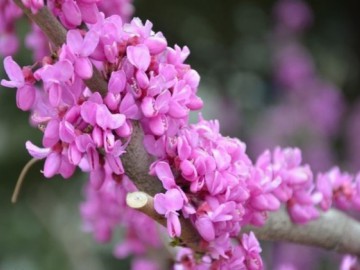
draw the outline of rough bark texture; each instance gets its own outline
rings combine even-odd
[[[284,241],[319,247],[330,250],[342,253],[349,253],[360,256],[360,223],[340,211],[334,209],[322,214],[318,219],[303,225],[299,225],[292,223],[287,213],[283,210],[276,212],[270,214],[265,226],[257,228],[258,227],[248,227],[243,231],[253,231],[259,239],[275,241]]]
[[[157,193],[162,192],[163,190],[160,180],[153,176],[149,176],[149,169],[151,162],[152,164],[153,159],[146,151],[143,145],[143,139],[144,135],[139,123],[137,122],[133,122],[133,131],[130,143],[129,144],[126,149],[126,153],[121,157],[123,165],[125,169],[126,173],[138,188],[139,190],[143,191],[152,196],[153,196]]]

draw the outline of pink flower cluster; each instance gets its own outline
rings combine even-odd
[[[125,176],[116,179],[112,176],[110,168],[106,167],[106,178],[104,183],[100,189],[96,189],[92,184],[86,184],[85,191],[86,201],[81,204],[80,208],[81,214],[84,220],[84,229],[93,233],[95,239],[100,242],[108,242],[112,237],[115,231],[123,227],[123,233],[122,242],[115,247],[114,254],[116,257],[121,259],[130,255],[136,255],[138,259],[142,258],[147,253],[149,249],[159,249],[161,246],[159,235],[160,228],[158,228],[154,221],[147,216],[126,206],[125,198],[127,193],[135,191],[136,188],[130,180]],[[145,226],[142,224],[148,224]]]
[[[90,172],[90,180],[99,188],[105,179],[104,167],[108,165],[114,175],[124,175],[124,169],[119,158],[125,151],[127,139],[132,135],[132,120],[141,120],[143,127],[148,133],[159,136],[173,132],[187,122],[189,109],[199,109],[202,103],[195,93],[200,78],[195,71],[183,63],[188,54],[187,48],[168,48],[166,41],[160,33],[152,33],[150,21],[143,25],[139,19],[135,19],[129,24],[122,26],[120,17],[112,16],[96,24],[85,35],[79,30],[70,30],[67,35],[67,41],[58,52],[58,60],[46,63],[34,72],[29,66],[22,69],[8,56],[5,60],[5,69],[11,81],[2,80],[2,85],[17,88],[17,104],[21,110],[32,110],[32,123],[38,125],[44,130],[43,144],[44,148],[40,149],[28,142],[26,147],[35,158],[45,158],[44,176],[51,177],[58,173],[67,178],[72,175],[77,165],[83,170]],[[104,98],[98,93],[91,93],[82,80],[92,77],[92,60],[96,62],[101,60],[104,75],[110,80],[108,92]],[[36,90],[35,85],[38,81],[43,83],[43,91]]]
[[[46,5],[54,15],[58,17],[61,23],[68,29],[80,28],[82,23],[91,24],[96,24],[101,16],[101,12],[104,12],[106,16],[118,14],[126,22],[130,21],[132,15],[134,10],[131,0],[114,0],[110,1],[106,0],[49,0],[44,2],[43,0],[22,0],[24,6],[30,9],[35,14]],[[15,32],[15,24],[19,18],[23,15],[21,10],[14,4],[12,0],[0,0],[0,55],[4,56],[13,55],[18,50],[18,39]],[[27,34],[25,43],[28,48],[34,52],[34,60],[41,61],[43,57],[49,54],[49,45],[50,43],[36,25],[32,23],[31,32]]]
[[[200,78],[199,74],[188,65],[184,63],[189,54],[189,49],[177,46],[170,48],[161,32],[154,32],[149,21],[144,24],[137,17],[125,25],[117,14],[107,17],[98,12],[97,1],[47,1],[65,27],[74,28],[83,22],[88,23],[88,30],[70,29],[67,33],[66,44],[54,51],[52,57],[43,57],[41,67],[31,66],[21,67],[9,56],[4,59],[5,70],[10,80],[1,80],[3,86],[17,89],[16,100],[20,110],[31,111],[31,122],[43,132],[42,149],[27,141],[26,146],[30,154],[37,159],[45,159],[43,174],[49,179],[58,173],[65,178],[71,177],[77,167],[89,174],[90,181],[85,190],[86,201],[80,206],[86,229],[90,230],[99,242],[108,241],[120,223],[126,228],[125,242],[118,245],[114,253],[119,259],[132,253],[143,256],[148,247],[159,248],[155,224],[148,218],[126,207],[125,194],[136,189],[126,175],[120,158],[126,151],[133,132],[134,121],[138,121],[145,134],[144,147],[156,159],[149,169],[149,173],[158,177],[164,188],[164,193],[157,193],[154,198],[154,209],[166,218],[168,236],[175,238],[181,235],[181,218],[189,219],[201,237],[199,245],[205,252],[201,256],[186,248],[179,251],[174,269],[263,269],[260,245],[253,233],[241,234],[241,228],[247,225],[263,226],[269,211],[278,211],[283,203],[286,207],[292,220],[297,223],[304,223],[319,216],[319,207],[326,211],[333,204],[343,209],[360,209],[360,177],[355,178],[336,169],[317,176],[316,181],[309,166],[302,164],[301,150],[288,148],[284,149],[278,148],[272,152],[266,151],[253,163],[246,153],[246,145],[238,139],[221,136],[218,121],[206,121],[201,118],[197,124],[189,125],[188,119],[190,111],[201,109],[203,101],[196,95]],[[109,85],[106,93],[91,92],[83,81],[92,77],[95,66]],[[156,265],[140,257],[133,266],[156,269]],[[26,4],[36,12],[39,1],[30,1]]]
[[[201,120],[199,123],[184,128],[173,138],[169,137],[164,141],[156,141],[150,136],[151,144],[145,144],[149,152],[158,157],[158,161],[154,162],[150,172],[158,177],[167,193],[155,195],[155,210],[167,218],[168,234],[173,237],[181,235],[179,219],[180,215],[191,220],[203,240],[200,245],[208,251],[202,262],[195,262],[194,255],[185,254],[181,260],[184,264],[197,265],[198,269],[209,269],[214,266],[218,269],[262,269],[263,264],[259,254],[261,250],[256,240],[251,240],[251,249],[238,240],[242,227],[248,225],[262,226],[265,222],[269,211],[280,210],[281,203],[285,204],[292,221],[296,223],[304,223],[319,217],[319,207],[326,211],[332,203],[342,208],[358,210],[358,200],[360,199],[359,180],[349,175],[341,173],[335,168],[324,174],[320,174],[315,178],[309,166],[303,164],[300,150],[296,148],[275,149],[273,153],[265,151],[253,165],[245,152],[245,144],[236,139],[224,137],[219,133],[218,123]],[[244,252],[248,247],[253,253]],[[244,234],[243,237],[256,238]]]

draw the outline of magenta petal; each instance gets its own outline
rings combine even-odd
[[[162,115],[158,115],[150,120],[149,123],[150,128],[152,132],[156,135],[160,136],[164,134],[167,129],[167,127],[168,125],[166,116]]]
[[[63,82],[65,82],[69,80],[73,77],[74,73],[74,69],[73,65],[69,60],[65,59],[60,61],[59,61],[53,65],[54,73],[54,78],[51,78]]]
[[[11,56],[7,56],[4,60],[4,67],[6,72],[10,79],[10,81],[4,80],[1,81],[1,85],[5,86],[6,87],[12,87],[10,88],[16,87],[20,87],[24,85],[25,81],[23,73],[19,65],[13,60]]]
[[[110,154],[109,154],[107,155],[106,156],[106,160],[111,169],[115,174],[120,175],[125,173],[123,172],[125,172],[121,161],[119,157],[116,157]]]
[[[71,177],[74,173],[76,168],[76,166],[70,163],[66,156],[62,156],[61,163],[59,170],[60,175],[64,178],[67,179]]]
[[[161,162],[157,162],[155,166],[155,171],[156,175],[161,181],[162,182],[165,189],[170,189],[175,186],[175,182],[173,174],[168,163],[163,161],[159,161]]]
[[[54,175],[58,173],[61,165],[61,154],[55,152],[51,152],[46,159],[44,166],[44,170],[43,173],[46,178],[50,178],[54,176]]]
[[[191,69],[185,74],[184,79],[190,86],[193,89],[197,89],[200,81],[200,76],[195,70]]]
[[[182,195],[178,189],[174,188],[173,188],[169,190],[165,193],[166,199],[167,202],[166,207],[168,211],[176,211],[181,210],[184,204],[184,199]]]
[[[168,217],[167,220],[167,227],[168,233],[170,237],[176,237],[174,236],[180,237],[181,233],[181,226],[178,215],[175,213],[171,212]]]
[[[28,141],[26,143],[26,148],[31,156],[37,159],[42,159],[46,157],[47,157],[51,150],[49,149],[51,148],[40,148],[33,144],[32,142]]]
[[[81,106],[81,116],[85,122],[90,123],[88,124],[95,125],[96,123],[96,113],[98,106],[98,104],[90,101],[85,101]]]
[[[121,113],[125,115],[127,119],[128,118],[131,119],[136,120],[140,119],[141,115],[141,113],[138,106],[135,102],[133,95],[130,93],[126,93],[126,94],[120,104],[120,105],[119,109]]]
[[[46,127],[43,138],[43,145],[46,147],[53,147],[59,140],[59,121],[54,119],[49,122]]]
[[[105,130],[106,129],[116,129],[123,125],[124,124],[126,119],[124,115],[122,114],[111,114],[110,112],[105,105],[99,105],[97,110],[96,113],[96,123]]]
[[[168,112],[169,108],[169,104],[171,97],[171,96],[170,92],[166,90],[167,91],[163,91],[156,99],[155,104],[156,109],[160,112],[158,113],[164,114]]]
[[[97,21],[97,19],[99,11],[96,4],[94,3],[86,3],[79,1],[77,1],[77,3],[81,12],[83,21],[90,24],[95,24]]]
[[[78,119],[80,115],[80,106],[74,106],[70,108],[66,113],[64,117],[64,120],[69,121],[67,122],[73,123],[78,120]]]
[[[91,170],[95,170],[99,168],[100,166],[99,158],[99,154],[95,147],[90,145],[87,150],[87,156],[88,160]]]
[[[109,92],[116,94],[116,93],[120,93],[124,90],[126,82],[126,76],[124,71],[122,70],[118,70],[120,71],[112,72],[111,75],[109,82],[109,87],[108,85]]]
[[[190,103],[187,104],[187,107],[191,110],[200,110],[203,106],[203,102],[201,98],[196,96],[197,95],[193,95],[190,99]]]
[[[93,73],[93,68],[91,63],[89,59],[84,57],[80,57],[82,58],[77,58],[75,62],[75,71],[78,76],[83,79],[90,79]]]
[[[167,46],[167,42],[165,38],[161,36],[151,36],[145,40],[144,44],[148,47],[151,54],[158,54],[165,50],[165,49]]]
[[[94,145],[94,143],[90,135],[88,134],[83,134],[78,136],[77,136],[75,140],[76,145],[79,151],[83,153],[87,151],[87,150],[90,146]]]
[[[268,202],[265,195],[259,195],[254,198],[251,199],[251,206],[257,210],[262,211],[269,210]]]
[[[115,137],[113,133],[111,131],[107,130],[103,133],[103,142],[105,150],[106,153],[112,152],[111,151],[114,146],[115,142]]]
[[[125,138],[129,137],[132,133],[133,129],[131,122],[132,121],[127,120],[122,126],[115,130],[116,134],[121,137]]]
[[[105,98],[104,97],[104,102],[110,110],[114,111],[118,109],[121,97],[119,94],[115,94],[111,92],[108,92]]]
[[[90,56],[95,50],[99,42],[99,34],[94,31],[88,31],[84,38],[82,49],[81,56],[86,57]]]
[[[195,226],[202,238],[209,242],[215,239],[215,232],[214,227],[212,222],[208,217],[204,216],[200,217],[195,221]]]
[[[67,1],[65,1],[62,5],[62,16],[65,20],[65,23],[72,28],[73,28],[81,24],[82,16],[81,18],[81,13],[79,8],[75,1],[69,0]]]
[[[140,70],[139,69],[136,73],[136,79],[137,83],[140,88],[145,89],[149,86],[149,79],[147,75],[144,71]]]
[[[117,47],[117,43],[113,42],[113,44],[103,46],[103,49],[106,59],[109,62],[113,64],[115,64],[117,60],[117,56],[119,55],[119,51]]]
[[[70,29],[67,33],[67,44],[71,49],[73,53],[78,54],[81,52],[83,42],[83,38],[79,30],[75,29],[71,30]]]
[[[95,143],[96,147],[101,148],[99,147],[103,147],[103,141],[104,143],[103,136],[103,131],[100,127],[96,126],[95,126],[93,130],[91,135],[92,137],[93,142]]]
[[[125,153],[124,146],[120,140],[116,140],[114,144],[112,151],[111,149],[111,154],[116,157],[120,157],[121,155]]]
[[[145,97],[142,102],[141,104],[141,108],[143,113],[146,117],[153,117],[157,115],[157,111],[155,109],[155,102],[154,98],[150,97]]]
[[[178,154],[180,159],[183,160],[188,159],[190,157],[192,150],[192,149],[189,144],[184,138],[180,137],[179,136],[177,147]]]
[[[29,85],[25,85],[22,87],[18,88],[17,92],[16,93],[16,97],[17,107],[24,111],[30,110],[32,107],[35,101],[36,95],[36,91],[34,87]]]
[[[187,160],[183,160],[180,165],[181,173],[184,178],[189,181],[195,181],[198,177],[196,169],[194,165],[191,161]]]
[[[106,176],[105,171],[103,167],[101,167],[95,170],[92,170],[90,173],[90,182],[92,186],[93,186],[95,190],[99,190],[103,184]]]
[[[54,107],[58,107],[60,105],[62,94],[62,90],[61,86],[57,83],[53,83],[48,90],[49,99],[50,105]]]
[[[164,215],[167,211],[166,205],[167,201],[165,195],[166,194],[159,193],[154,196],[154,207],[157,213]]]
[[[176,101],[172,101],[170,104],[169,109],[169,115],[174,118],[179,119],[177,118],[182,118],[186,117],[189,113],[189,109],[186,107],[181,105],[177,102]]]
[[[68,152],[68,158],[71,164],[72,163],[74,165],[78,165],[80,163],[82,156],[82,154],[78,149],[75,143],[73,143],[69,145]]]
[[[69,143],[73,142],[75,139],[75,129],[70,123],[66,121],[62,121],[60,124],[59,129],[59,135],[60,139],[64,142]]]
[[[130,63],[140,70],[145,71],[147,70],[150,64],[151,59],[149,50],[145,45],[141,44],[140,45],[134,46],[128,46],[127,49],[127,56]]]

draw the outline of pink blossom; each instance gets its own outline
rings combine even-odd
[[[74,70],[79,77],[83,79],[89,79],[92,75],[92,64],[88,57],[93,53],[99,41],[99,37],[95,31],[91,31],[87,32],[83,38],[79,30],[69,30],[67,34],[67,47],[63,47],[61,58],[65,59],[69,59],[74,65]]]
[[[160,214],[164,215],[167,219],[167,224],[168,232],[171,237],[177,236],[179,237],[181,233],[181,227],[177,211],[181,210],[184,204],[184,200],[180,192],[176,189],[170,189],[164,194],[161,193],[154,196],[154,206],[156,211]]]
[[[24,76],[24,72],[17,63],[13,60],[11,56],[9,56],[4,59],[4,67],[6,72],[10,79],[10,81],[6,80],[1,80],[1,85],[11,88],[17,88],[16,97],[17,107],[24,111],[30,110],[34,104],[36,95],[36,91],[32,83],[26,80]]]

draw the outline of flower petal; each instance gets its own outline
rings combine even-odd
[[[51,150],[49,149],[51,148],[42,148],[38,147],[31,142],[29,141],[27,141],[26,144],[26,148],[31,156],[37,159],[42,159],[48,156]]]
[[[50,178],[54,176],[54,175],[58,173],[61,165],[61,153],[51,152],[46,159],[44,166],[44,170],[43,173],[46,178]]]
[[[17,92],[16,93],[16,99],[17,107],[24,111],[30,110],[32,107],[35,101],[36,95],[36,91],[34,87],[30,85],[25,85],[22,87],[18,88]]]
[[[151,59],[149,49],[143,44],[139,44],[141,45],[133,46],[128,46],[127,49],[127,56],[130,63],[140,70],[145,71],[147,70],[150,64]]]

